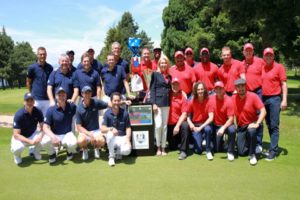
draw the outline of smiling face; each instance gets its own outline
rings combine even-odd
[[[244,50],[243,53],[244,56],[246,60],[252,59],[252,58],[254,54],[254,50],[250,48],[248,48]]]
[[[63,73],[67,73],[69,71],[70,61],[69,57],[67,56],[61,56],[59,60],[59,62],[60,68]]]
[[[115,64],[115,59],[114,55],[108,55],[107,58],[107,63],[110,69],[111,67],[111,69],[114,68]]]
[[[238,84],[240,85],[236,85],[237,94],[241,97],[244,97],[246,93],[246,85],[244,84]]]
[[[223,61],[225,65],[230,65],[231,63],[232,54],[231,56],[231,50],[227,49],[223,49],[225,50],[222,50],[222,52],[221,56]]]
[[[91,67],[90,58],[88,56],[84,56],[86,57],[83,57],[82,61],[83,69],[85,70],[89,70]]]
[[[272,65],[272,64],[274,60],[274,55],[271,53],[267,53],[267,54],[263,56],[263,58],[265,62],[268,66]]]
[[[37,53],[38,62],[41,64],[44,64],[46,62],[47,54],[46,50],[44,49],[39,49]]]
[[[167,72],[169,67],[168,61],[165,59],[161,59],[159,66],[159,68],[161,72],[162,73]]]

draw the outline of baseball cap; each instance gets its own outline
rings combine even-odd
[[[91,87],[89,86],[84,86],[81,91],[83,93],[87,92],[88,91],[92,91]]]
[[[172,79],[172,83],[176,83],[174,82],[180,83],[178,77],[177,79],[176,77]]]
[[[64,88],[63,87],[59,87],[56,91],[55,94],[59,94],[60,92],[64,92],[65,93],[66,92]]]
[[[235,85],[246,84],[246,80],[241,78],[239,79],[237,79],[234,83]]]
[[[75,52],[73,50],[69,50],[65,53],[68,55],[70,54],[75,55]]]
[[[252,44],[251,43],[247,43],[245,44],[243,49],[245,50],[248,49],[252,49],[253,51],[254,48]]]
[[[222,81],[218,81],[214,84],[214,88],[219,87],[225,88],[224,87],[224,85]]]
[[[176,51],[175,54],[175,58],[179,57],[180,56],[184,57],[184,55],[182,51]]]
[[[189,52],[193,54],[193,49],[189,47],[185,49],[185,54],[187,54]]]
[[[264,57],[266,54],[270,54],[274,55],[274,52],[272,48],[268,47],[269,48],[265,48],[263,53]]]
[[[158,50],[162,50],[160,46],[161,45],[155,45],[153,49],[153,51]]]
[[[205,47],[200,50],[200,54],[204,53],[202,52],[207,52],[209,55],[209,51],[208,48]]]
[[[29,93],[25,93],[24,98],[25,102],[26,101],[30,99],[34,99],[31,93],[27,92]]]

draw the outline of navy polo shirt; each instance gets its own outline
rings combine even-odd
[[[125,71],[121,66],[117,65],[116,65],[112,71],[111,70],[110,72],[108,67],[103,68],[101,72],[101,77],[104,84],[104,91],[107,96],[109,96],[114,92],[118,92],[122,93],[124,86],[123,80],[127,78],[126,77]]]
[[[47,63],[43,66],[36,62],[30,66],[29,66],[27,74],[27,77],[32,80],[32,88],[31,92],[34,99],[37,100],[48,100],[47,91],[47,82],[51,72],[53,71],[53,67],[49,64]]]
[[[114,115],[111,108],[108,108],[103,117],[103,122],[102,124],[108,127],[113,127],[117,129],[119,133],[120,136],[122,136],[126,135],[126,128],[132,127],[131,126],[128,113],[123,109],[121,107],[117,116]]]
[[[66,74],[62,73],[60,69],[58,69],[56,70],[51,72],[51,73],[48,80],[48,85],[51,85],[53,88],[53,94],[55,97],[55,92],[57,88],[61,87],[64,88],[65,91],[68,99],[71,99],[73,94],[74,82],[73,77],[71,72],[69,72]]]
[[[100,78],[98,73],[95,70],[91,69],[87,72],[83,70],[85,69],[79,69],[75,71],[74,76],[74,87],[79,88],[79,91],[81,91],[84,86],[90,86],[92,90],[92,96],[96,96],[97,94],[97,86],[101,86]],[[80,94],[81,96],[81,93]]]
[[[71,65],[71,70],[70,70],[72,74],[78,69],[73,65]]]
[[[34,106],[31,114],[28,113],[24,107],[20,109],[15,113],[13,127],[15,129],[20,129],[21,131],[21,135],[27,138],[29,138],[36,130],[38,122],[40,123],[43,122],[43,115],[41,111],[37,108],[35,107]]]
[[[94,59],[92,63],[91,64],[91,68],[95,70],[100,76],[101,71],[103,67],[100,61],[99,61],[95,59]],[[82,69],[83,67],[82,63],[79,63],[77,67],[77,69]]]
[[[71,131],[72,129],[72,119],[75,114],[76,110],[76,105],[72,103],[68,103],[67,101],[66,106],[64,111],[61,107],[56,106],[58,105],[56,104],[48,108],[44,122],[50,126],[53,133],[57,135],[62,135],[67,133]]]
[[[129,68],[129,64],[125,59],[119,58],[119,59],[116,64],[117,65],[119,65],[123,67],[125,71],[126,74],[129,74],[130,70]]]
[[[77,106],[76,117],[76,124],[80,124],[86,129],[89,131],[95,130],[99,129],[99,117],[98,110],[102,109],[106,109],[108,105],[107,103],[101,100],[99,100],[91,99],[91,101],[89,107],[85,107],[85,106],[82,101],[78,107]]]

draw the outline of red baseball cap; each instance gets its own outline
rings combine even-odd
[[[175,82],[179,83],[179,79],[175,77],[175,78],[172,79],[172,83],[176,83]]]
[[[182,51],[176,51],[175,54],[175,58],[179,57],[180,56],[184,57],[184,55]]]
[[[270,54],[274,55],[274,52],[272,48],[268,47],[269,48],[264,49],[263,53],[264,57],[266,54]]]
[[[209,55],[209,49],[205,47],[200,50],[200,54],[204,53],[202,52],[207,52]]]
[[[191,52],[193,55],[193,49],[189,47],[185,49],[185,54],[188,54],[186,53]]]
[[[244,46],[243,50],[244,48],[244,50],[249,49],[253,50],[254,48],[252,44],[250,43],[246,43]]]
[[[218,81],[214,84],[214,88],[219,87],[225,88],[224,87],[224,85],[222,81]]]

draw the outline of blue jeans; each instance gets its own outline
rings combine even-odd
[[[212,129],[211,125],[206,125],[200,132],[194,131],[193,130],[192,135],[194,143],[194,152],[198,154],[201,154],[202,152],[202,145],[203,135],[204,135],[206,142],[206,152],[211,152],[211,148],[210,144],[211,144],[212,133]],[[201,125],[196,125],[196,127],[199,127]]]
[[[227,152],[230,153],[234,153],[235,140],[236,132],[236,128],[234,124],[232,124],[225,130],[224,134],[226,133],[228,136],[228,148]],[[221,126],[214,125],[214,129],[215,143],[215,151],[218,152],[222,151],[223,150],[222,145],[223,147],[223,135],[221,136],[216,135],[216,134]]]
[[[263,138],[263,123],[262,126],[258,133],[257,134],[257,145],[258,145],[262,146]],[[261,87],[260,87],[256,89],[252,91],[252,92],[256,93],[261,100],[262,101],[263,101],[262,92],[262,91]],[[257,115],[261,114],[259,113],[261,112],[257,112]]]
[[[281,108],[280,109],[281,102],[281,98],[278,94],[278,96],[265,96],[264,95],[263,100],[266,110],[267,114],[265,119],[267,124],[270,137],[270,144],[269,151],[272,152],[277,153],[278,151],[279,131],[280,116],[280,112]]]
[[[238,153],[240,156],[244,156],[248,151],[248,155],[256,154],[255,153],[255,149],[257,141],[257,133],[258,133],[261,126],[260,126],[256,129],[252,128],[248,129],[248,125],[246,125],[242,127],[238,127],[237,132],[237,147]]]

